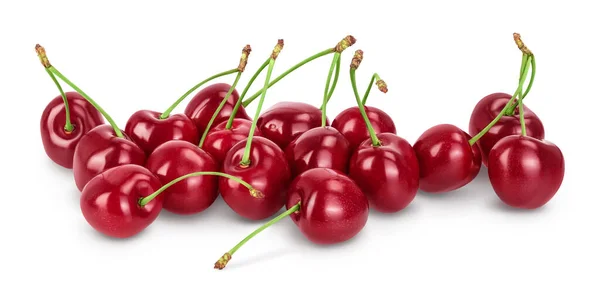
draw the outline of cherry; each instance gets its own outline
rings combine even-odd
[[[204,148],[216,161],[219,166],[221,167],[229,150],[237,143],[244,140],[248,137],[252,124],[251,120],[235,118],[230,129],[227,128],[228,121],[224,121],[210,130],[206,138]],[[255,136],[262,136],[261,131],[257,129],[254,133]]]
[[[309,241],[318,244],[332,244],[344,242],[353,238],[363,229],[367,222],[369,213],[369,204],[367,199],[355,182],[340,172],[332,169],[320,168],[314,168],[303,173],[295,178],[289,189],[286,207],[286,211],[257,229],[220,258],[214,265],[214,269],[223,269],[231,259],[233,254],[250,239],[273,224],[290,215],[290,217]]]

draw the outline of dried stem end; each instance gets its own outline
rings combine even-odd
[[[51,65],[47,57],[44,47],[38,44],[36,44],[35,49],[38,56],[42,64],[45,68],[50,68],[51,66]]]
[[[239,72],[244,72],[245,68],[247,64],[249,55],[251,51],[251,47],[250,45],[246,45],[243,49],[238,68],[237,68]]]
[[[284,44],[284,40],[283,39],[279,39],[277,44],[274,49],[272,53],[271,58],[275,60],[276,59],[283,48]]]
[[[226,253],[215,263],[214,268],[214,269],[218,269],[220,270],[224,269],[227,264],[231,259],[232,258],[231,254],[227,253]]]
[[[350,64],[351,69],[358,69],[358,68],[361,63],[363,59],[363,51],[359,49],[358,51],[357,49],[352,60],[351,65]]]
[[[384,80],[380,79],[376,81],[376,84],[379,90],[384,93],[387,93],[388,91],[387,85]]]
[[[524,43],[521,39],[521,35],[518,33],[513,33],[513,37],[515,42],[516,43],[518,48],[525,54],[529,55],[533,55],[533,54]]]
[[[356,43],[356,39],[351,35],[348,35],[343,39],[335,46],[333,50],[338,53],[341,53],[346,49]]]
[[[265,197],[263,193],[260,191],[253,188],[249,190],[252,197],[261,199]]]

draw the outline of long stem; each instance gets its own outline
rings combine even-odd
[[[253,83],[263,70],[267,67],[269,63],[269,59],[267,59],[259,68],[250,79],[232,110],[230,117],[226,126],[226,129],[231,129],[234,120],[237,113],[237,112],[242,104],[243,100],[249,89]]]
[[[231,95],[235,89],[243,72],[239,71],[234,82],[227,93],[213,114],[204,131],[203,134],[199,143],[199,147],[202,148],[202,147],[215,119],[216,119],[220,112],[227,102]]]
[[[50,66],[48,69],[55,75],[70,86],[81,95],[100,112],[109,123],[115,132],[116,136],[122,138],[124,137],[121,131],[112,118],[106,112],[103,108],[99,106],[96,102],[85,93],[62,74],[53,66]]]
[[[530,61],[531,69],[531,74],[530,76],[528,85],[524,93],[518,98],[520,99],[524,99],[527,95],[531,89],[535,78],[536,72],[536,68],[535,57],[536,56],[532,55],[530,56],[531,62]],[[516,106],[519,104],[514,102],[513,102],[509,108],[506,113],[509,117],[510,116],[514,115]]]
[[[194,86],[190,89],[178,99],[165,111],[160,115],[160,119],[164,119],[168,118],[173,110],[189,95],[197,89],[208,82],[220,77],[224,76],[238,72],[238,68],[228,70],[214,75],[200,82]]]
[[[327,78],[326,84],[324,92],[323,102],[321,107],[322,115],[322,127],[325,127],[327,124],[327,120],[326,109],[329,98],[331,80],[337,65],[338,61],[340,57],[340,53],[336,52],[334,55]],[[333,88],[335,84],[336,83],[332,84],[332,88]],[[337,82],[337,79],[333,82]]]
[[[152,194],[140,199],[138,203],[141,206],[145,206],[160,194],[166,190],[171,186],[185,179],[192,177],[206,175],[210,175],[223,177],[228,178],[240,183],[248,189],[253,197],[261,198],[265,196],[259,191],[253,188],[250,184],[239,178],[225,173],[219,172],[210,172],[196,172],[187,174],[174,179],[160,188]]]
[[[355,73],[356,69],[355,68],[351,68],[350,72],[351,82],[354,94],[360,111],[369,132],[371,138],[372,144],[372,146],[376,147],[381,146],[381,143],[376,134],[367,115],[362,102],[359,95],[356,84],[356,80]]]
[[[254,231],[233,247],[230,251],[225,254],[215,263],[214,268],[219,270],[224,268],[231,259],[231,256],[240,248],[247,242],[255,236],[267,228],[276,223],[282,219],[300,210],[301,205],[299,201],[298,203],[278,216],[269,221]]]
[[[364,105],[362,106],[366,105],[367,100],[373,85],[376,82],[385,85],[377,73],[374,73],[372,76],[368,86],[363,97],[361,103]],[[387,92],[387,87],[382,87],[379,85],[378,84],[379,89],[383,91],[383,92]]]
[[[328,103],[335,90],[339,78],[341,63],[341,54],[336,63],[336,65],[335,72],[333,81],[328,94],[326,103]]]
[[[523,60],[526,64],[525,70],[522,73],[519,79],[519,84],[515,92],[511,98],[507,103],[501,112],[497,115],[495,119],[490,122],[487,126],[469,140],[469,144],[472,146],[474,144],[494,126],[506,113],[518,95],[522,93],[523,84],[524,84],[527,74],[529,70],[529,65],[531,62],[531,56],[523,54]]]
[[[45,68],[45,70],[49,75],[55,84],[59,91],[61,96],[64,103],[65,111],[65,124],[64,128],[65,132],[69,133],[73,131],[75,129],[74,128],[71,122],[71,118],[69,105],[68,100],[62,88],[62,87],[52,72],[47,68]]]
[[[521,129],[521,135],[523,136],[527,136],[526,130],[526,126],[524,118],[523,98],[524,97],[520,97],[518,102],[520,119]]]

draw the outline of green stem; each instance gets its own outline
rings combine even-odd
[[[121,131],[112,118],[106,112],[103,108],[99,106],[96,102],[85,93],[62,74],[53,66],[52,66],[47,69],[70,86],[76,91],[83,97],[99,111],[109,123],[115,132],[116,136],[122,138],[124,137]]]
[[[381,146],[381,143],[376,134],[367,115],[362,102],[359,95],[356,84],[356,77],[355,75],[356,69],[352,68],[350,70],[350,74],[351,82],[354,94],[360,111],[369,132],[372,142],[372,146],[376,147]]]
[[[242,74],[242,73],[243,72],[239,71],[234,82],[227,93],[213,114],[204,131],[199,144],[199,147],[202,148],[202,147],[215,119],[216,119],[220,112],[227,102],[234,90],[237,85]]]
[[[249,89],[253,83],[263,70],[267,67],[269,63],[269,59],[267,59],[259,68],[254,74],[249,81],[243,91],[231,112],[230,117],[226,126],[226,129],[231,129],[234,120],[237,113],[237,112],[242,104],[243,100]]]
[[[329,93],[328,92],[327,103],[328,103],[335,90],[338,80],[340,72],[341,62],[341,54],[337,61],[336,66],[335,74],[334,77]]]
[[[534,54],[530,56],[531,61],[530,66],[531,64],[531,73],[529,82],[527,87],[525,91],[520,98],[520,99],[524,99],[532,88],[533,82],[535,78],[536,72],[536,66]],[[514,115],[517,104],[513,102],[509,108],[506,114],[509,116],[513,116]]]
[[[173,110],[189,95],[197,89],[208,82],[220,77],[224,76],[238,72],[238,68],[234,68],[236,69],[233,69],[216,74],[200,82],[190,89],[178,99],[165,111],[160,115],[160,119],[164,119],[168,118]]]
[[[71,122],[70,108],[69,107],[68,100],[61,86],[56,78],[52,72],[47,68],[45,68],[46,71],[49,75],[55,84],[59,91],[61,96],[64,103],[65,111],[65,124],[64,128],[65,132],[69,133],[73,131],[75,129],[74,128]]]
[[[251,144],[257,124],[257,120],[259,119],[261,110],[263,105],[271,76],[275,62],[275,60],[272,56],[269,60],[269,64],[261,97],[257,108],[255,114],[249,134],[247,139],[247,143],[244,152],[240,165],[245,166],[250,165],[250,160]]]
[[[292,67],[280,75],[275,78],[271,83],[269,83],[267,88],[269,88],[275,84],[289,74],[307,63],[308,63],[323,56],[336,52],[331,48],[327,49],[322,51],[316,54],[305,59]],[[243,102],[243,107],[247,107],[250,103],[260,95],[264,89],[262,90],[257,92],[248,99]]]
[[[166,190],[171,186],[179,182],[190,177],[206,175],[218,176],[228,178],[240,183],[247,188],[252,196],[261,196],[262,194],[251,186],[250,184],[239,178],[225,173],[219,172],[210,172],[196,172],[187,174],[174,179],[160,188],[152,194],[140,199],[138,203],[141,206],[145,206],[160,194]]]
[[[374,73],[372,77],[364,95],[361,102],[363,105],[363,106],[365,105],[373,85],[376,81],[380,80],[380,78],[378,74],[376,73]]]
[[[531,63],[531,59],[529,55],[523,55],[523,60],[526,64],[525,70],[522,73],[519,79],[519,84],[515,92],[511,98],[507,103],[501,112],[497,115],[495,119],[490,122],[487,126],[469,140],[469,144],[472,146],[474,144],[494,126],[506,113],[513,103],[517,96],[521,94],[524,82],[525,82],[526,76],[529,70],[529,64]]]
[[[522,132],[521,133],[522,136],[527,136],[526,130],[526,126],[524,118],[525,113],[524,115],[523,101],[523,97],[520,97],[518,102],[520,119],[521,129]]]
[[[321,107],[322,115],[322,127],[325,127],[327,124],[327,120],[326,109],[329,98],[330,90],[330,83],[332,88],[330,92],[333,92],[334,86],[337,81],[337,77],[333,84],[331,84],[331,80],[340,58],[340,53],[336,52],[334,55],[327,78],[326,84],[324,92],[323,102]],[[339,68],[338,71],[339,73]]]

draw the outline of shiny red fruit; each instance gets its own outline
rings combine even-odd
[[[291,142],[285,150],[286,157],[290,166],[293,178],[298,175],[307,170],[314,168],[329,168],[337,170],[344,173],[348,172],[348,163],[351,156],[350,144],[341,133],[334,128],[329,127],[319,127],[311,129],[307,131]]]
[[[144,165],[146,160],[145,154],[125,133],[123,138],[117,136],[110,125],[100,125],[91,130],[85,135],[81,139],[75,150],[73,162],[73,170],[75,182],[78,189],[82,191],[85,185],[95,176],[111,168],[126,164],[131,164]]]
[[[479,147],[475,145],[471,146],[468,141],[472,138],[468,134],[456,126],[447,124],[441,124],[433,127],[424,132],[418,139],[413,146],[415,152],[419,161],[420,179],[420,189],[425,192],[434,193],[439,193],[448,192],[460,188],[469,183],[475,178],[479,171],[481,166],[481,156]]]
[[[218,83],[206,87],[197,93],[190,101],[184,110],[184,114],[193,121],[197,128],[200,137],[203,133],[214,113],[224,98],[231,87],[229,84],[222,83]],[[217,117],[213,122],[212,127],[228,119],[239,97],[238,92],[234,90],[225,105],[219,113]],[[241,105],[236,114],[236,118],[246,119],[251,120]]]
[[[161,113],[147,110],[141,110],[134,113],[129,119],[125,127],[125,133],[149,156],[159,145],[172,140],[183,140],[197,145],[199,141],[199,137],[197,129],[194,123],[186,116],[182,114],[174,114],[164,119],[160,118]]]
[[[469,129],[469,134],[474,136],[484,129],[501,112],[512,96],[504,93],[495,93],[487,96],[480,100],[475,107],[470,118]],[[492,148],[498,141],[507,136],[521,134],[521,126],[518,108],[517,106],[514,115],[510,116],[502,116],[500,120],[477,142],[481,150],[483,164],[487,166],[489,153]],[[524,114],[526,131],[529,136],[542,140],[545,136],[545,130],[542,122],[536,114],[524,105],[525,116]]]
[[[318,108],[308,104],[300,102],[279,102],[262,113],[257,122],[258,127],[266,138],[276,143],[280,148],[285,149],[289,143],[300,135],[309,130],[318,127],[322,125],[322,111]],[[328,119],[326,124],[329,125]]]
[[[247,166],[240,165],[246,144],[246,140],[238,142],[227,154],[223,166],[223,172],[237,177],[250,184],[255,189],[263,193],[264,197],[258,198],[250,195],[248,189],[236,181],[221,177],[219,183],[219,189],[224,200],[229,206],[233,210],[242,217],[252,220],[261,220],[272,216],[282,208],[286,199],[286,188],[290,181],[290,171],[283,152],[275,143],[263,137],[254,136],[252,142],[250,157],[251,164]]]
[[[300,202],[300,210],[290,215],[295,224],[299,227],[300,231],[311,241],[318,244],[332,244],[346,241],[354,237],[363,229],[367,222],[369,211],[369,204],[366,197],[355,182],[339,171],[323,168],[316,168],[307,171],[296,177],[290,186],[286,206],[288,210]]]
[[[42,114],[40,124],[41,137],[44,149],[47,155],[52,161],[61,166],[69,169],[73,167],[73,158],[76,146],[82,137],[89,131],[99,125],[104,124],[104,120],[101,114],[86,100],[79,94],[75,92],[65,92],[69,105],[71,122],[75,129],[69,133],[64,130],[66,120],[64,103],[61,96],[57,96],[47,105]]]
[[[244,119],[235,118],[230,129],[226,129],[227,120],[222,122],[209,131],[202,148],[212,155],[219,166],[222,166],[224,160],[227,153],[234,145],[240,141],[247,139],[252,125],[251,121]],[[254,136],[262,136],[261,132],[257,127],[254,132]]]
[[[419,188],[419,164],[415,153],[411,145],[404,139],[392,133],[382,133],[377,135],[382,145],[377,147],[372,146],[371,139],[365,140],[357,149],[350,160],[349,175],[360,187],[369,200],[372,208],[385,213],[394,213],[406,208],[414,199]]]
[[[529,209],[535,209],[541,207],[551,200],[559,189],[564,178],[565,164],[564,157],[560,149],[553,143],[531,137],[519,136],[509,136],[502,139],[490,150],[488,173],[493,189],[501,200],[508,205],[516,208]]]
[[[97,231],[111,237],[120,238],[127,238],[137,234],[149,226],[158,216],[162,207],[162,197],[159,195],[143,207],[139,205],[140,199],[152,194],[161,187],[161,183],[152,173],[142,166],[129,164],[117,166],[107,170],[91,179],[83,191],[80,200],[80,207],[86,221]]]
[[[208,153],[201,149],[196,145],[185,141],[177,140],[172,140],[161,145],[149,156],[146,166],[152,173],[158,177],[162,184],[166,184],[177,178],[187,174],[203,171],[218,171],[218,166],[214,159]],[[209,175],[191,177],[181,180],[167,188],[161,195],[165,195],[163,205],[164,209],[177,214],[186,215],[200,213],[212,205],[218,196],[218,177]]]
[[[367,127],[358,107],[351,107],[338,114],[332,123],[332,127],[336,128],[349,141],[351,150],[354,151],[362,142],[370,137]],[[386,113],[378,108],[365,106],[364,108],[376,134],[383,133],[391,133],[396,134],[396,127],[391,117]]]

